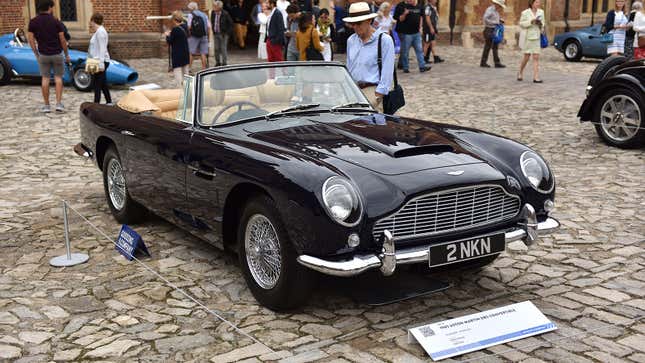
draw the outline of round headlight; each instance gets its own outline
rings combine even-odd
[[[341,177],[335,176],[327,179],[322,188],[322,199],[329,215],[337,222],[346,226],[352,226],[357,224],[360,219],[360,200],[355,189],[347,179]]]
[[[523,175],[528,180],[530,185],[536,190],[543,193],[550,193],[554,184],[548,167],[541,157],[531,151],[525,151],[520,158],[520,164]]]

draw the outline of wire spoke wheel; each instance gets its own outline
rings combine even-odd
[[[126,188],[125,179],[123,174],[123,170],[120,163],[117,159],[114,158],[109,160],[108,168],[107,183],[110,200],[115,209],[120,211],[124,206],[127,193]]]
[[[275,228],[269,219],[265,216],[261,214],[254,214],[249,219],[245,230],[244,241],[247,263],[251,274],[256,283],[261,287],[268,290],[276,286],[280,276],[282,265],[281,248],[279,239]]]
[[[601,126],[606,135],[613,140],[619,142],[623,142],[631,139],[635,136],[639,129],[641,117],[639,106],[634,99],[626,95],[617,94],[611,97],[605,101],[601,108],[600,117]]]

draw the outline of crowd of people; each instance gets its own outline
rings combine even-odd
[[[198,4],[192,1],[187,4],[188,13],[177,10],[170,17],[171,28],[164,32],[170,51],[170,65],[176,81],[180,86],[184,75],[190,72],[194,59],[199,58],[202,68],[209,67],[208,54],[212,43],[216,66],[227,65],[229,43],[245,50],[250,27],[258,35],[257,58],[271,62],[280,61],[333,60],[335,53],[347,53],[347,66],[353,78],[374,104],[378,104],[394,86],[395,65],[406,73],[410,72],[409,52],[413,48],[421,74],[431,69],[431,64],[444,62],[437,49],[438,19],[437,0],[371,0],[351,4],[348,8],[340,3],[332,4],[334,15],[326,8],[320,8],[318,0],[260,0],[249,12],[242,0],[214,0],[210,14],[200,10]],[[42,78],[43,112],[52,112],[49,100],[49,86],[51,73],[55,81],[56,111],[64,111],[62,96],[64,64],[70,61],[67,45],[69,38],[62,22],[53,16],[54,0],[38,0],[37,5],[38,15],[30,21],[28,31],[29,43],[38,60]],[[616,0],[614,9],[608,12],[603,27],[603,33],[612,35],[607,54],[645,57],[645,36],[640,37],[636,34],[645,34],[645,14],[642,2],[636,0],[628,11],[624,0]],[[542,83],[539,73],[539,59],[544,40],[546,21],[540,0],[528,0],[528,8],[522,11],[519,21],[520,32],[519,45],[523,54],[516,80],[523,81],[525,67],[532,60],[533,82]],[[89,28],[91,33],[86,70],[91,74],[94,91],[94,102],[100,102],[102,93],[109,105],[112,101],[106,82],[105,72],[109,66],[108,33],[103,25],[103,15],[96,13],[90,17]],[[489,68],[488,59],[492,49],[494,68],[506,68],[500,59],[497,29],[504,24],[505,0],[491,0],[483,16],[483,32],[484,46],[480,63],[480,67]]]
[[[628,10],[625,0],[615,0],[615,8],[608,12],[604,23],[602,32],[611,35],[611,41],[607,47],[608,55],[623,55],[627,57],[633,57],[641,58],[645,57],[645,37],[637,37],[636,34],[645,34],[645,13],[643,3],[639,1],[633,2],[631,6],[631,11]]]

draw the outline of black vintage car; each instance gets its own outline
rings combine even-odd
[[[630,59],[620,56],[614,56],[608,58],[598,65],[591,76],[586,90],[587,96],[578,113],[581,121],[592,121],[599,136],[609,145],[624,148],[631,148],[645,145],[645,124],[643,120],[645,112],[645,59]]]
[[[522,240],[529,244],[560,226],[549,214],[554,206],[555,182],[551,171],[541,156],[526,146],[506,138],[468,128],[380,114],[373,110],[342,64],[315,62],[287,62],[221,67],[186,76],[184,90],[135,91],[122,98],[116,107],[85,103],[80,108],[82,142],[75,147],[77,153],[94,159],[103,173],[107,203],[116,219],[123,223],[136,222],[149,210],[217,246],[237,250],[246,281],[257,301],[274,310],[288,309],[303,303],[314,286],[312,270],[335,276],[351,276],[376,268],[385,276],[393,274],[398,264],[423,264],[429,267],[490,262],[505,250],[507,242]]]

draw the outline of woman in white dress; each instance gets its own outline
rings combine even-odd
[[[266,36],[266,26],[268,21],[267,8],[266,2],[262,1],[262,12],[258,13],[258,20],[260,25],[259,30],[258,53],[258,59],[264,60],[268,59],[265,40]]]
[[[373,25],[376,29],[381,31],[387,34],[391,34],[390,33],[396,23],[391,14],[391,5],[387,2],[382,2],[379,8],[378,15],[373,21]]]
[[[323,51],[321,52],[323,56],[323,61],[332,61],[332,49],[331,44],[334,32],[334,26],[332,22],[329,17],[329,11],[324,8],[320,10],[319,15],[317,27],[318,34],[320,34],[321,41],[320,41],[323,46]]]
[[[624,46],[626,34],[626,30],[630,27],[628,24],[628,19],[626,13],[625,0],[615,0],[615,9],[608,12],[605,22],[604,27],[605,32],[613,35],[613,42],[607,46],[607,51],[608,55],[622,55],[624,51]]]

